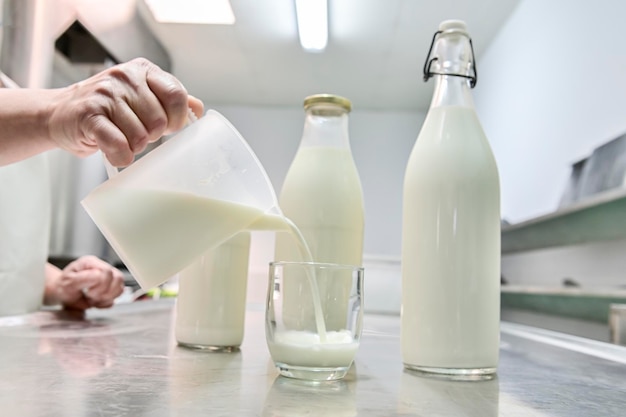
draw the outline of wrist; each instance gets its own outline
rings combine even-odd
[[[65,103],[69,102],[68,95],[71,95],[71,86],[62,88],[46,91],[46,103],[41,110],[39,117],[39,121],[45,128],[45,135],[50,141],[51,147],[60,147],[64,137],[68,136],[67,131],[66,120],[68,109]]]
[[[44,289],[43,304],[49,306],[62,304],[58,292],[60,276],[61,276],[62,272],[60,269],[50,264],[46,264],[45,275],[45,284]]]

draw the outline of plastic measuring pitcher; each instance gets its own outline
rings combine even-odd
[[[205,115],[172,138],[96,188],[82,201],[82,205],[142,288],[148,289],[164,282],[188,265],[203,253],[243,230],[267,213],[280,214],[274,190],[264,169],[248,144],[231,124],[218,112],[210,109]]]

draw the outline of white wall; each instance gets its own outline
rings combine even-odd
[[[403,177],[409,154],[425,116],[418,112],[391,112],[361,111],[357,109],[350,114],[350,137],[352,150],[362,183],[365,203],[365,235],[364,252],[369,255],[383,256],[399,258],[401,242],[401,214]],[[213,105],[205,98],[206,107],[218,110],[228,118],[250,144],[267,171],[278,195],[285,176],[295,154],[301,138],[304,120],[304,112],[301,107],[285,108],[226,106]]]
[[[501,176],[503,216],[510,221],[515,222],[554,210],[565,187],[572,163],[589,155],[594,148],[626,132],[626,44],[624,40],[623,20],[626,15],[626,2],[619,0],[577,1],[559,0],[523,0],[478,62],[479,80],[475,92],[477,110],[495,153]]]

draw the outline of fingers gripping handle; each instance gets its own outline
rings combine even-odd
[[[112,178],[118,174],[119,172],[118,168],[117,168],[111,164],[104,153],[102,153],[103,161],[108,178]],[[189,107],[187,118],[187,125],[188,125],[198,120],[197,116],[193,112]]]

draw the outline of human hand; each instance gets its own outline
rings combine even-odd
[[[144,58],[140,58],[112,67],[87,79],[60,90],[49,120],[50,136],[57,146],[79,156],[87,156],[100,148],[112,164],[119,167],[131,164],[135,154],[142,152],[148,144],[159,139],[162,135],[172,133],[183,128],[186,123],[190,108],[198,118],[202,116],[203,106],[201,101],[189,95],[181,83],[173,76]]]
[[[66,308],[82,310],[92,307],[103,308],[111,307],[114,301],[123,291],[124,286],[123,275],[120,271],[102,260],[94,256],[84,256],[67,265],[62,271],[57,269],[55,273],[46,273],[45,304],[52,304],[60,303]]]

